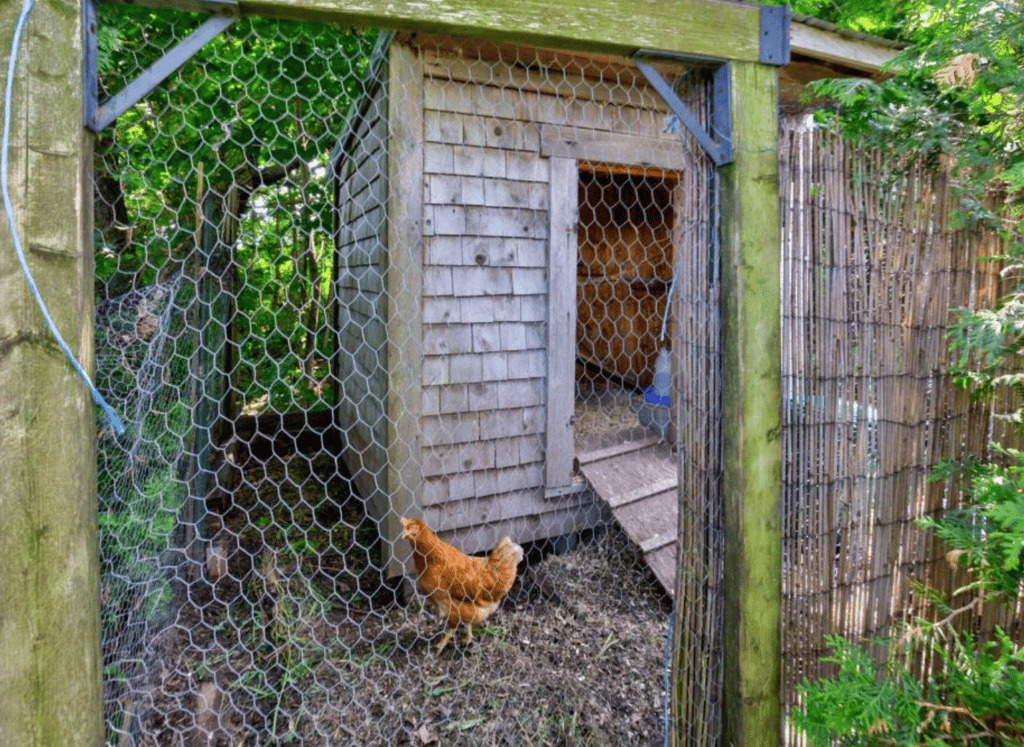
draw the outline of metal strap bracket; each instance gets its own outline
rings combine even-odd
[[[86,89],[83,116],[85,126],[94,132],[100,132],[116,120],[119,116],[145,96],[225,29],[230,26],[239,15],[237,0],[194,0],[184,3],[171,1],[160,6],[184,10],[204,10],[213,13],[194,32],[165,54],[119,92],[100,105],[99,98],[97,58],[97,27],[96,0],[86,0],[82,3],[84,46],[84,72]]]
[[[791,10],[788,5],[773,6],[769,5],[762,5],[760,9],[760,26],[759,61],[764,64],[769,64],[779,66],[788,64],[790,60],[790,36]]]
[[[682,125],[688,129],[718,167],[732,162],[730,76],[729,63],[716,63],[713,83],[713,91],[710,133],[704,129],[697,118],[679,97],[671,84],[666,81],[659,71],[650,64],[649,60],[666,58],[666,53],[642,49],[632,55],[633,62],[651,85],[659,94]]]

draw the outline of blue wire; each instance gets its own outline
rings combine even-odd
[[[63,352],[90,390],[93,400],[102,408],[115,432],[119,435],[124,433],[125,429],[121,421],[94,386],[63,339],[50,315],[27,265],[16,226],[8,189],[8,159],[10,135],[10,113],[18,47],[23,29],[33,4],[33,0],[23,0],[22,8],[13,34],[6,78],[2,141],[0,148],[0,189],[14,249],[26,281],[49,328]]]

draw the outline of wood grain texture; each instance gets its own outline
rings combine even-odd
[[[640,167],[640,171],[649,167],[677,171],[688,167],[692,162],[692,156],[684,151],[676,138],[637,137],[629,135],[593,132],[582,132],[576,127],[543,125],[540,134],[540,150],[542,155],[619,165],[626,164]]]
[[[647,439],[580,456],[580,468],[589,484],[611,510],[615,519],[633,542],[640,546],[648,563],[669,595],[674,594],[678,527],[678,467],[676,458],[669,444],[659,439]]]
[[[866,39],[854,39],[801,22],[794,22],[791,26],[791,35],[790,44],[792,52],[871,73],[876,73],[896,56],[898,49]]]
[[[0,584],[0,744],[85,746],[103,744],[96,480],[96,433],[99,426],[88,391],[58,348],[31,295],[17,261],[9,231],[0,231],[0,480],[0,549],[3,559]],[[78,2],[36,3],[22,34],[12,88],[8,190],[25,257],[57,327],[86,371],[93,370],[94,275],[92,237],[92,140],[82,127],[83,90],[81,9]],[[5,71],[20,2],[0,5],[0,33],[5,41],[0,58]]]
[[[485,40],[518,42],[537,46],[625,54],[641,47],[682,52],[709,58],[754,61],[758,59],[760,19],[758,6],[708,0],[676,0],[670,3],[648,0],[623,3],[612,0],[525,0],[513,4],[500,0],[437,0],[427,3],[417,0],[242,0],[239,4],[242,14],[327,22],[353,26],[463,35]]]
[[[389,86],[371,84],[367,98],[362,101],[359,116],[352,119],[342,140],[351,149],[337,154],[342,163],[337,198],[339,215],[336,252],[337,260],[335,285],[339,347],[333,366],[340,384],[338,422],[344,435],[345,446],[342,455],[362,496],[368,500],[372,515],[382,520],[391,508],[387,495],[388,468],[386,398],[388,389],[385,266],[387,251],[387,222],[389,115]],[[370,80],[387,81],[389,68],[386,57]]]
[[[723,743],[757,747],[776,747],[781,736],[780,689],[781,529],[781,427],[778,181],[776,117],[764,114],[776,111],[777,69],[753,64],[732,64],[734,163],[721,169],[722,183],[724,385],[723,398],[723,487],[725,498],[725,590]]]
[[[422,62],[415,51],[394,43],[390,49],[388,171],[387,265],[384,270],[387,281],[387,443],[388,465],[387,494],[381,498],[389,503],[386,513],[386,539],[394,541],[401,533],[400,517],[419,504],[423,478],[421,469],[422,443],[420,416],[423,356],[425,352],[422,318],[423,274],[422,257],[423,225],[423,167],[424,159]],[[395,570],[393,561],[388,570]]]
[[[576,295],[574,291],[576,283],[577,245],[576,238],[578,175],[576,162],[572,159],[552,158],[550,168],[550,181],[547,355],[548,359],[546,405],[547,414],[546,441],[545,490],[550,495],[557,495],[571,488],[574,450],[573,425],[575,394],[575,367]]]

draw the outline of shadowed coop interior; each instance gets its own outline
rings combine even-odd
[[[651,168],[584,163],[579,170],[576,359],[575,451],[585,452],[642,437],[643,431],[637,416],[643,407],[642,391],[653,384],[658,353],[670,353],[674,327],[669,317],[669,294],[672,289],[676,204],[680,200],[678,175]]]

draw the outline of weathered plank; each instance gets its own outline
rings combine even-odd
[[[664,480],[657,487],[667,487],[667,489],[652,492],[645,486],[636,490],[637,494],[643,493],[645,498],[616,506],[609,505],[617,521],[633,542],[643,550],[646,542],[658,537],[667,537],[678,532],[678,485]],[[674,578],[672,582],[665,584],[665,588],[670,594],[674,594]]]
[[[678,470],[669,445],[663,440],[642,449],[621,453],[606,459],[581,463],[579,467],[589,482],[614,511],[619,508],[649,498],[678,486]]]
[[[372,501],[375,512],[387,511],[379,494],[386,483],[387,464],[385,407],[386,377],[385,360],[387,335],[384,314],[386,298],[381,266],[387,239],[385,206],[387,182],[381,170],[386,162],[387,130],[387,87],[377,87],[356,124],[350,141],[353,150],[338,155],[345,160],[343,181],[339,186],[340,222],[336,250],[338,259],[335,282],[340,347],[332,363],[340,383],[339,422],[343,424],[345,447],[341,455],[348,467],[361,494]]]
[[[778,183],[776,127],[777,70],[764,66],[736,62],[732,67],[734,163],[722,168],[723,304],[723,490],[725,497],[725,592],[723,742],[753,747],[777,745],[780,733],[781,495],[781,425]]]
[[[577,259],[576,230],[578,176],[576,163],[573,159],[553,158],[550,167],[549,250],[548,287],[548,341],[546,456],[545,487],[548,494],[555,495],[563,492],[572,486],[574,402],[575,398],[574,357],[571,353],[575,348],[576,308],[574,290]]]
[[[466,324],[424,324],[420,346],[424,355],[431,356],[451,355],[473,351],[473,326]]]
[[[420,440],[423,448],[447,446],[452,444],[474,442],[489,436],[481,433],[480,420],[483,416],[475,413],[459,412],[421,417],[421,433]]]
[[[479,382],[482,378],[483,357],[473,354],[448,355],[449,367],[449,381],[454,384],[461,383],[465,384]]]
[[[627,164],[679,171],[691,166],[692,158],[682,147],[679,139],[675,137],[662,137],[658,139],[618,133],[614,134],[582,130],[575,127],[551,125],[541,125],[540,153],[546,157],[573,158],[577,160],[617,164]]]
[[[896,54],[898,50],[869,39],[860,39],[846,38],[837,33],[800,22],[794,22],[791,26],[790,49],[794,52],[870,73],[877,73],[882,66],[890,62]]]
[[[646,501],[668,491],[674,491],[678,486],[678,476],[673,474],[669,477],[664,477],[652,482],[647,482],[651,477],[645,477],[645,482],[638,487],[627,489],[623,492],[610,496],[607,500],[608,504],[613,510],[625,507],[635,503]],[[673,503],[677,503],[675,493],[673,492]],[[676,470],[668,469],[666,473],[671,473]]]
[[[577,456],[578,462],[582,465],[619,456],[624,454],[641,450],[655,445],[663,441],[658,437],[653,436],[639,441],[629,441],[609,447],[595,451],[583,453]]]
[[[489,126],[491,132],[521,122],[525,141],[523,148],[510,148],[499,145],[500,138],[483,137],[483,141],[509,151],[537,152],[539,148],[538,122],[578,129],[583,132],[627,134],[654,140],[664,137],[664,118],[669,109],[654,96],[635,101],[631,106],[617,106],[615,118],[604,116],[609,107],[616,104],[574,96],[569,89],[565,98],[552,93],[530,92],[510,83],[505,87],[465,83],[437,78],[427,78],[424,85],[428,111],[444,112],[449,115],[443,131],[436,125],[434,133],[437,138],[438,158],[444,160],[443,149],[454,145],[474,147],[467,142],[456,140],[456,118],[461,119],[461,130],[463,135]],[[488,63],[494,65],[494,75],[503,78],[501,63]],[[508,90],[518,91],[516,98],[505,95]],[[610,83],[601,85],[613,90]],[[482,137],[478,135],[473,138],[478,142]]]
[[[95,410],[87,390],[59,350],[35,305],[18,265],[7,226],[0,233],[0,419],[0,551],[4,560],[0,572],[0,744],[93,746],[104,742],[99,623]],[[9,192],[21,244],[56,325],[87,371],[93,368],[92,138],[83,131],[82,31],[80,2],[36,4],[21,37],[12,87]],[[0,57],[5,71],[21,2],[0,5],[0,35],[5,40]]]
[[[580,468],[589,484],[611,510],[615,519],[633,542],[641,548],[663,586],[670,594],[674,593],[675,575],[676,540],[678,533],[678,465],[671,446],[661,439],[651,438],[619,445],[579,456]]]
[[[543,434],[543,424],[545,420],[545,409],[541,407],[531,407],[512,413],[505,411],[494,411],[479,413],[479,438],[499,438],[532,434]]]
[[[507,41],[572,50],[588,50],[628,55],[639,47],[689,53],[703,57],[756,61],[759,57],[760,7],[712,0],[676,0],[671,3],[657,2],[609,3],[602,0],[525,0],[512,4],[499,0],[436,0],[428,4],[413,0],[243,0],[239,4],[242,14],[327,22],[345,26],[368,27],[462,35],[485,40]]]
[[[670,594],[674,594],[674,588],[676,580],[677,542],[674,532],[670,532],[653,539],[664,539],[666,543],[649,549],[643,548],[646,562],[662,585]]]
[[[516,50],[516,56],[512,59],[494,56],[469,58],[452,53],[428,52],[425,56],[425,71],[429,77],[465,83],[514,88],[551,97],[595,102],[618,107],[634,107],[667,110],[667,106],[658,94],[644,85],[618,85],[622,79],[641,79],[632,62],[625,58],[613,58],[605,68],[576,71],[563,75],[557,63],[558,53],[545,54],[546,50],[524,48]],[[578,86],[577,79],[586,76],[587,71],[591,74],[585,87]],[[536,65],[522,64],[532,62],[534,56],[556,59],[538,59]]]
[[[423,513],[428,524],[437,528],[442,538],[468,553],[477,553],[489,551],[502,536],[509,536],[520,543],[546,539],[598,526],[608,521],[607,510],[599,501],[591,500],[581,503],[577,495],[563,500],[546,499],[540,490],[528,490],[480,499],[438,504],[426,508]],[[481,514],[487,518],[485,522],[478,521]]]
[[[656,535],[652,536],[640,544],[640,548],[645,554],[652,553],[676,544],[678,538],[677,533],[674,527],[675,523],[673,521],[673,529]],[[675,560],[673,555],[672,563],[673,583],[674,579]],[[665,588],[670,588],[671,584],[667,584]]]
[[[496,406],[506,409],[519,409],[542,405],[544,384],[541,380],[527,380],[502,381],[497,383],[498,401]]]
[[[482,323],[521,319],[521,300],[512,296],[500,296],[496,297],[468,297],[451,300],[457,303],[462,322],[470,323]]]
[[[527,351],[513,352],[507,353],[509,369],[519,372],[521,375],[533,378],[541,378],[545,375],[547,364],[546,350],[529,350]]]
[[[423,332],[421,300],[424,286],[422,258],[423,192],[422,178],[424,158],[423,138],[422,65],[420,58],[402,45],[392,45],[390,49],[388,115],[390,126],[388,169],[388,202],[387,241],[390,264],[388,268],[387,341],[388,410],[387,425],[388,477],[386,493],[378,496],[386,539],[395,540],[402,530],[398,519],[419,503],[418,495],[422,489],[420,406],[423,355],[427,352]],[[401,567],[393,561],[388,566],[390,574],[400,573]]]

